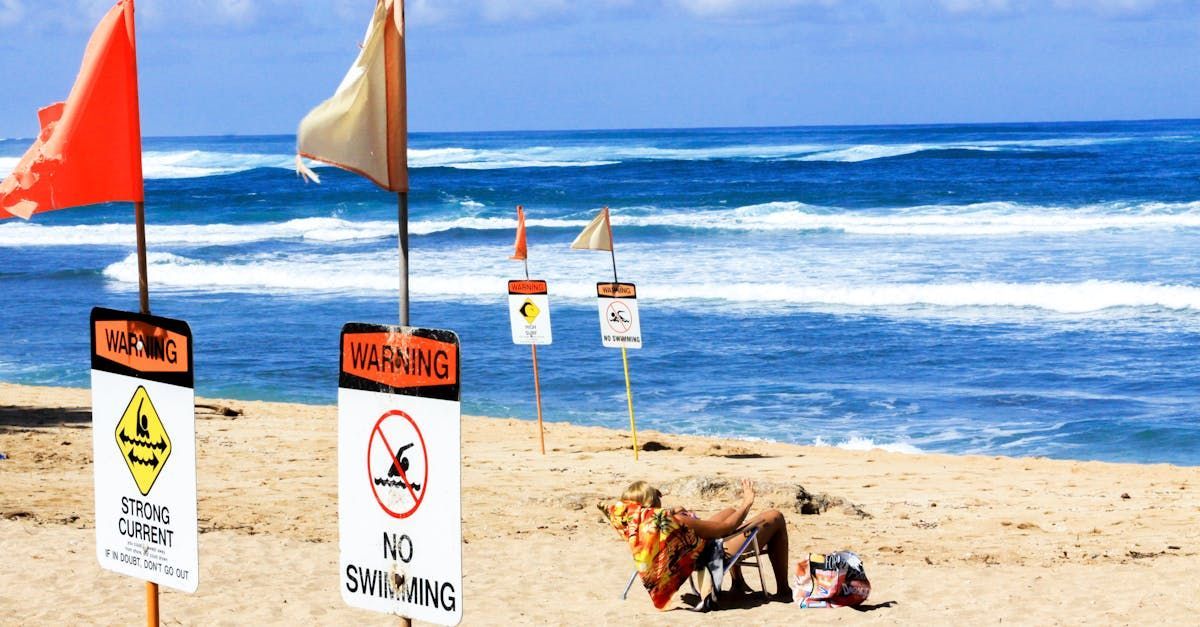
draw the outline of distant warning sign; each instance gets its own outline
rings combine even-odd
[[[184,321],[98,308],[91,314],[93,438],[97,558],[102,568],[191,593],[198,587],[198,533],[196,507],[196,448],[195,444],[192,335]]]
[[[338,406],[339,564],[340,594],[352,606],[444,625],[457,625],[462,619],[460,350],[458,338],[452,331],[351,323],[342,328]]]
[[[552,335],[547,282],[540,280],[510,280],[508,284],[510,321],[512,330],[512,336],[514,344],[552,344]]]
[[[642,343],[636,298],[636,286],[631,283],[597,283],[597,291],[601,336],[604,347],[642,348]]]

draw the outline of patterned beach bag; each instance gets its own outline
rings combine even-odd
[[[796,603],[803,608],[830,608],[859,605],[868,598],[870,591],[870,584],[861,560],[856,554],[848,551],[840,551],[828,554],[810,554],[807,562],[801,562],[797,565],[796,582],[793,592]]]

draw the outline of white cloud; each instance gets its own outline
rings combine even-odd
[[[1191,0],[1000,0],[937,0],[942,8],[951,14],[977,14],[992,15],[1014,13],[1030,14],[1031,13],[1064,11],[1089,13],[1112,16],[1131,16],[1148,15],[1160,10],[1189,6],[1195,3]]]
[[[1014,3],[1010,0],[939,0],[942,7],[952,13],[960,14],[971,13],[1005,13],[1011,11],[1014,7]]]
[[[247,24],[253,22],[257,16],[257,7],[253,0],[218,0],[215,2],[209,3],[216,13],[224,19],[236,24]]]
[[[440,23],[482,21],[494,23],[513,22],[529,22],[541,19],[565,17],[579,18],[588,15],[626,7],[657,8],[659,1],[649,2],[641,0],[429,0],[407,0],[406,5],[407,16],[415,23]]]
[[[482,0],[481,12],[485,19],[492,21],[529,20],[549,15],[560,14],[570,9],[571,5],[567,0]]]
[[[752,15],[784,9],[804,7],[832,7],[839,4],[839,0],[670,0],[673,4],[694,15],[702,17],[738,15]]]
[[[701,21],[735,19],[792,21],[813,18],[846,17],[899,10],[906,20],[919,21],[916,15],[930,16],[930,11],[952,17],[975,17],[1067,13],[1086,13],[1114,19],[1177,15],[1193,16],[1200,12],[1198,0],[939,0],[916,2],[912,0],[406,0],[407,15],[414,26],[440,24],[468,27],[473,24],[527,24],[545,20],[560,22],[583,21],[597,17],[670,19],[681,15]],[[370,16],[372,0],[137,0],[140,21],[152,29],[170,29],[175,32],[229,30],[248,32],[263,28],[275,30],[318,27],[331,21],[362,23]],[[73,32],[90,30],[98,19],[116,0],[0,0],[0,28]],[[926,8],[912,13],[919,5]]]
[[[1121,15],[1141,15],[1150,13],[1157,9],[1187,4],[1187,0],[1054,0],[1053,5],[1058,8],[1076,10],[1085,10],[1102,14]]]
[[[24,8],[20,0],[0,0],[0,26],[14,24],[20,21],[24,14]]]

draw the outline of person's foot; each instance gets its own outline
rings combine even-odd
[[[730,592],[735,594],[744,595],[753,593],[754,591],[745,581],[742,577],[734,577],[731,584]]]
[[[793,603],[794,598],[791,590],[787,590],[785,589],[770,596],[769,600],[773,602]]]

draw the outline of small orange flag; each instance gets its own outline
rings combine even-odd
[[[524,210],[522,206],[517,206],[518,222],[515,243],[515,252],[509,259],[516,260],[527,260],[527,250],[525,220]]]
[[[16,216],[28,219],[33,213],[112,201],[143,201],[143,190],[133,0],[119,0],[102,19],[89,40],[78,77],[66,101],[50,105],[39,110],[40,134],[11,174],[0,183],[0,219]]]

